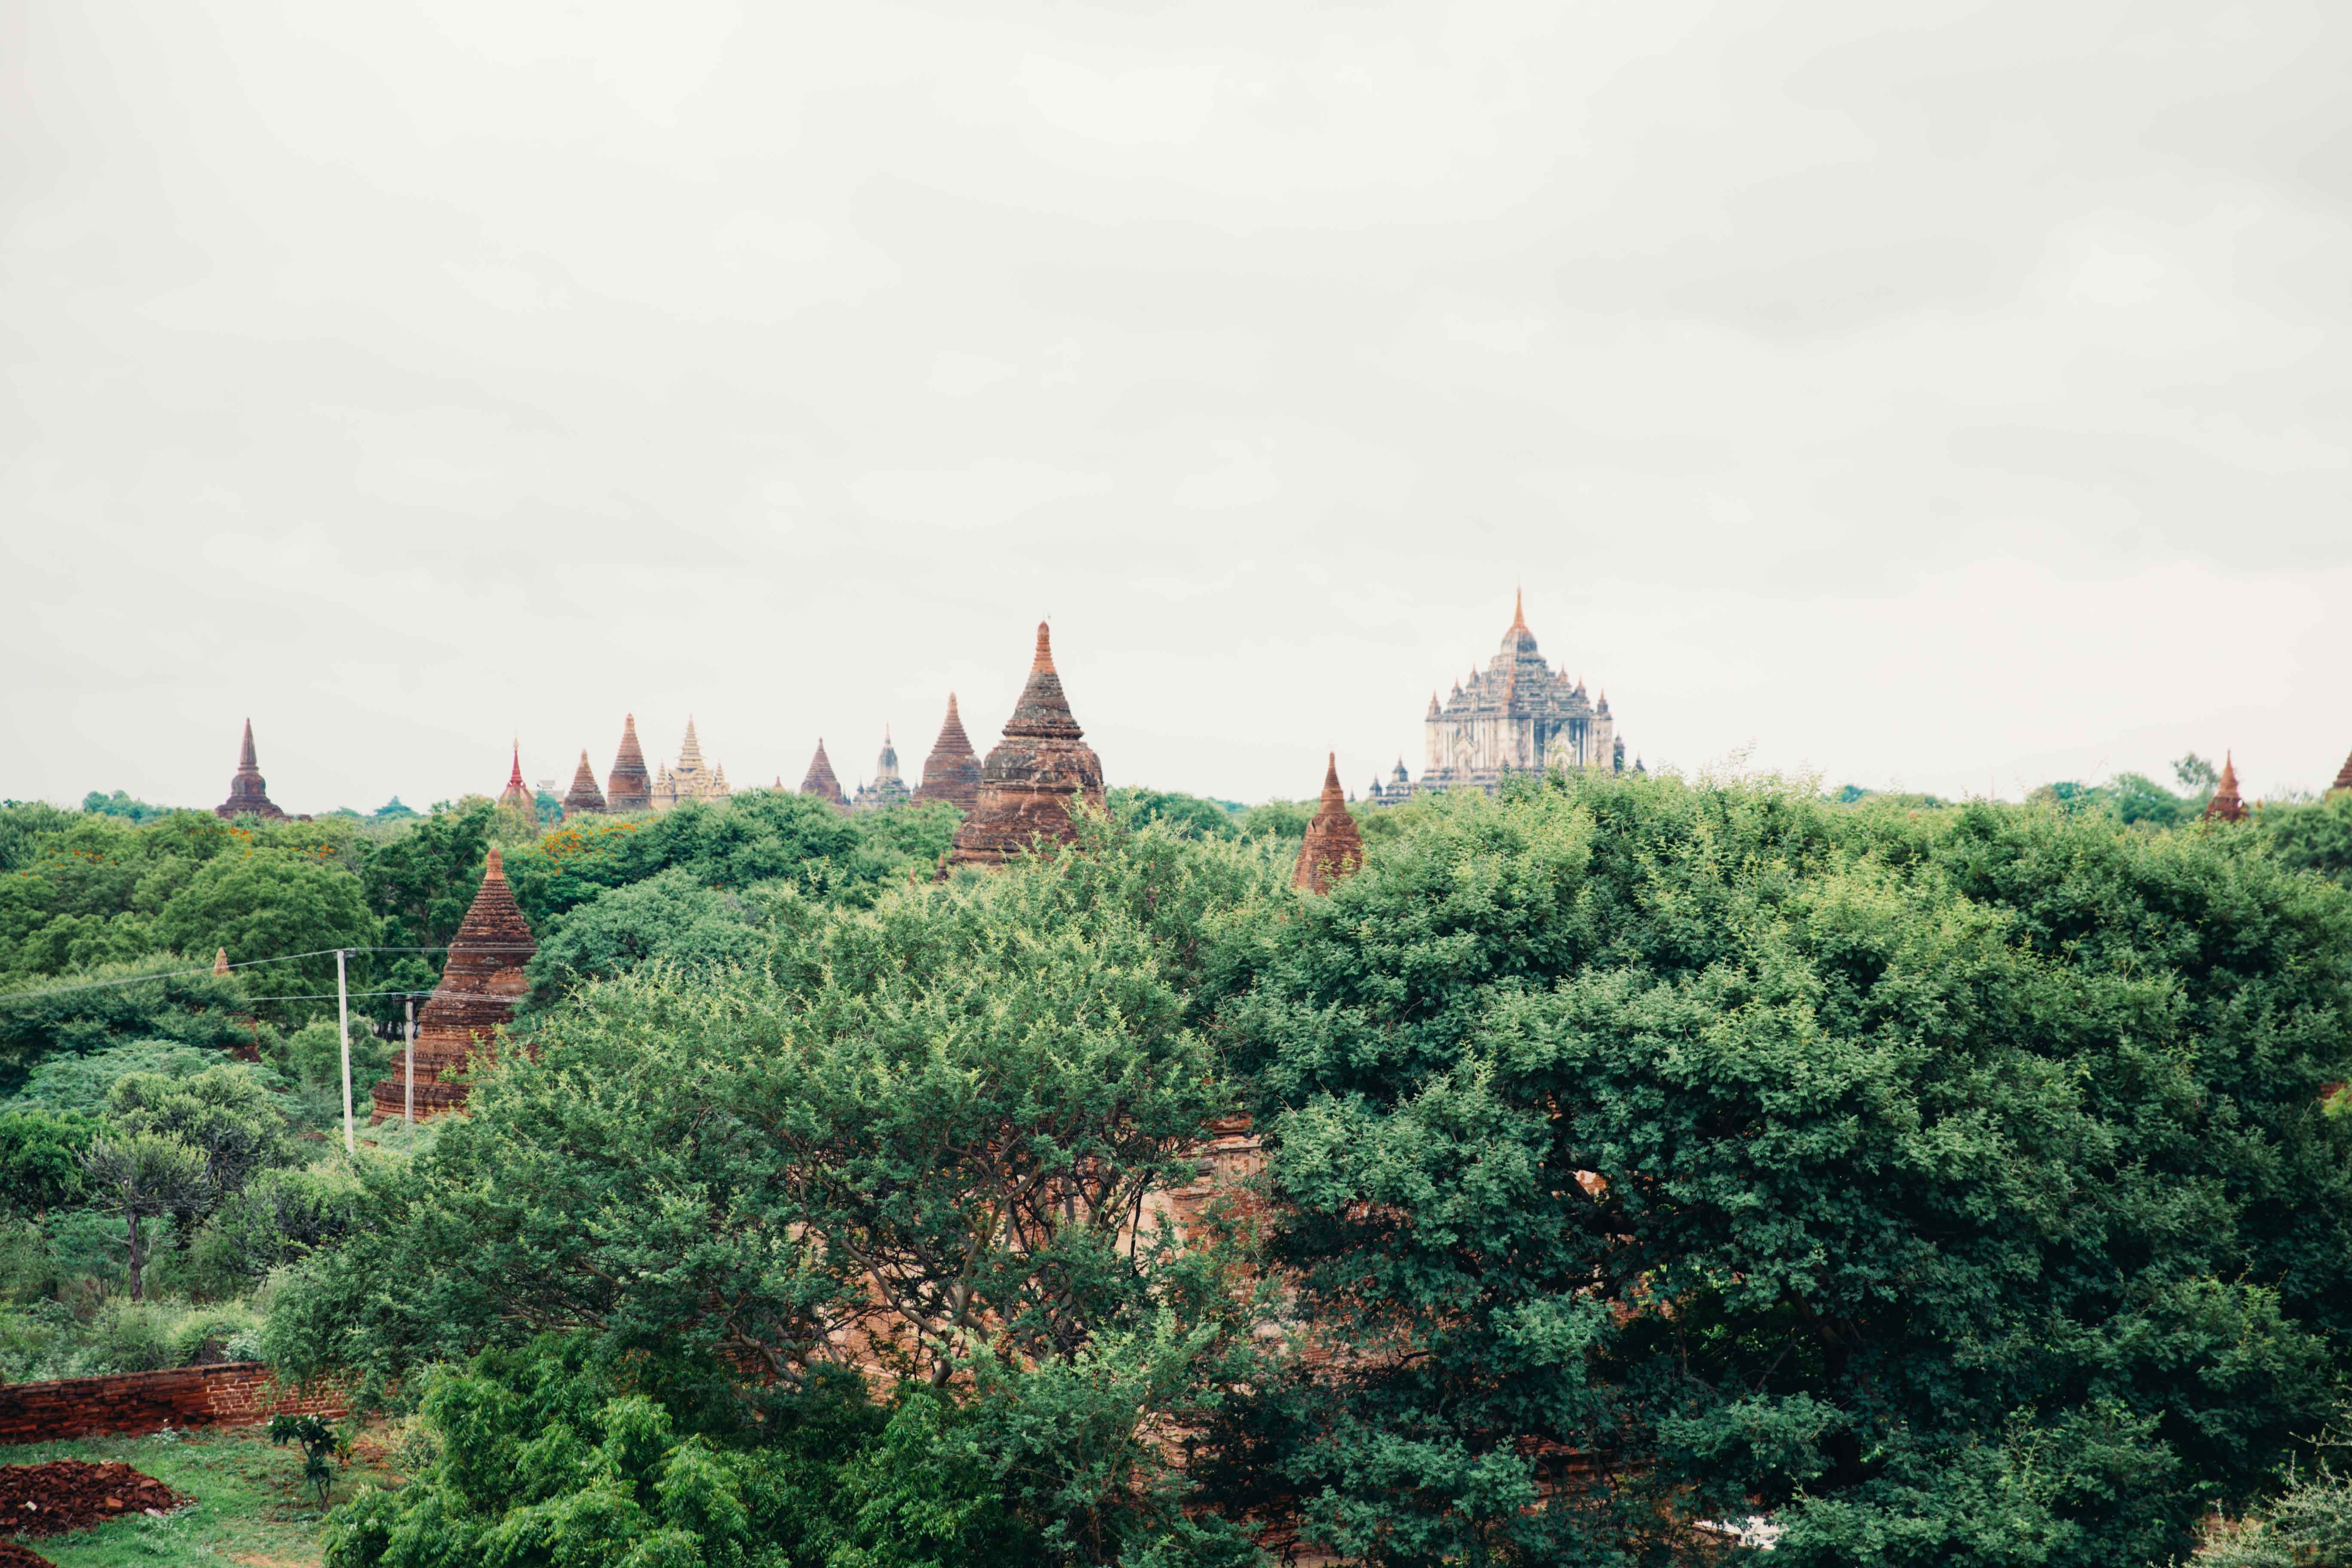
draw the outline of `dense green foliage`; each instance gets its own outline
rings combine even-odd
[[[1267,923],[1220,1027],[1255,1085],[1309,1335],[1347,1352],[1255,1412],[1259,1451],[1324,1537],[1383,1563],[1632,1561],[1676,1550],[1673,1517],[1779,1514],[1780,1561],[2126,1563],[2182,1551],[2201,1511],[2250,1499],[2332,1395],[2352,1316],[2352,1128],[2320,1114],[2320,1088],[2352,1070],[2352,902],[2264,857],[2255,834],[2224,829],[2153,836],[2049,810],[1844,811],[1780,791],[1597,781],[1444,810],[1331,897]]]

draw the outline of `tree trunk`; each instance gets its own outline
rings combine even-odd
[[[134,1210],[128,1214],[128,1267],[131,1300],[137,1302],[142,1300],[140,1245],[140,1215]]]

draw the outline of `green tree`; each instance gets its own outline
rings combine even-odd
[[[1160,822],[1183,837],[1205,838],[1235,837],[1240,831],[1238,810],[1223,802],[1173,792],[1161,792],[1138,786],[1120,786],[1108,792],[1108,804],[1113,819],[1132,828]]]
[[[184,1208],[182,1215],[191,1225],[200,1222],[218,1202],[239,1192],[263,1169],[289,1162],[296,1149],[285,1116],[250,1068],[238,1064],[215,1067],[193,1077],[178,1079],[150,1073],[130,1074],[116,1081],[108,1093],[107,1118],[112,1127],[127,1133],[155,1133],[174,1138],[204,1154],[208,1173],[205,1204]]]
[[[2352,1073],[2352,900],[2278,868],[2249,836],[2125,832],[2106,819],[1975,805],[1932,815],[1828,805],[1780,788],[1580,778],[1497,802],[1448,801],[1332,894],[1262,921],[1218,1031],[1255,1079],[1302,1333],[1325,1351],[1244,1411],[1224,1441],[1262,1483],[1277,1479],[1316,1537],[1374,1563],[1616,1562],[1705,1554],[1689,1521],[1771,1512],[1783,1528],[1776,1562],[2142,1563],[2188,1550],[2199,1514],[2252,1497],[2327,1400],[2352,1318],[2352,1127],[2321,1114],[2320,1089]]]
[[[162,952],[47,978],[31,978],[0,993],[0,1087],[15,1089],[37,1064],[58,1056],[84,1056],[138,1042],[165,1040],[213,1054],[256,1040],[241,978],[205,973],[175,953]]]
[[[173,808],[159,806],[130,797],[125,791],[118,790],[110,795],[96,791],[89,792],[82,803],[82,810],[87,813],[120,817],[139,825],[168,814]]]
[[[99,1127],[93,1119],[77,1113],[34,1110],[0,1112],[0,1212],[12,1218],[39,1217],[51,1208],[77,1204],[86,1194],[82,1157]]]
[[[2341,790],[2315,803],[2264,807],[2256,814],[2256,822],[2273,854],[2284,864],[2352,889],[2352,790]]]
[[[608,889],[565,915],[527,967],[536,999],[544,1005],[586,981],[613,977],[655,959],[690,968],[758,963],[769,945],[747,922],[739,899],[704,888],[684,870],[667,870],[634,885]]]
[[[205,1206],[209,1202],[210,1177],[203,1152],[165,1133],[137,1131],[97,1138],[85,1149],[84,1163],[92,1205],[100,1211],[122,1216],[127,1222],[126,1260],[131,1299],[135,1302],[142,1298],[142,1221],[172,1215]]]
[[[269,982],[262,995],[294,995],[297,1001],[254,1003],[255,1012],[281,1018],[312,1016],[335,992],[335,948],[365,948],[375,942],[377,923],[367,909],[361,880],[342,867],[295,852],[256,850],[218,857],[205,863],[163,908],[155,924],[161,941],[183,952],[202,952],[223,947],[234,962],[305,953],[316,955],[298,962],[271,964],[258,973]],[[364,956],[352,961],[352,989],[365,989],[370,968]]]

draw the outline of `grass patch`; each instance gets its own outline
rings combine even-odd
[[[0,1465],[35,1464],[65,1458],[98,1462],[120,1460],[197,1500],[194,1506],[164,1519],[127,1517],[67,1535],[23,1541],[62,1568],[143,1568],[163,1563],[239,1564],[247,1568],[315,1568],[320,1562],[321,1515],[301,1484],[302,1457],[298,1446],[272,1447],[263,1426],[239,1426],[134,1437],[103,1436],[0,1448]],[[392,1479],[364,1436],[350,1463],[339,1472],[331,1500],[344,1501],[367,1481],[382,1484]]]

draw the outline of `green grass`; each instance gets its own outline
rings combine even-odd
[[[202,1429],[169,1436],[96,1437],[0,1449],[0,1464],[35,1464],[60,1458],[125,1462],[197,1500],[195,1506],[166,1518],[128,1517],[66,1535],[19,1540],[63,1568],[152,1568],[158,1564],[241,1564],[247,1568],[312,1568],[320,1562],[321,1515],[300,1483],[302,1462],[298,1446],[272,1447],[261,1426]],[[362,1482],[388,1479],[382,1467],[357,1457],[339,1475],[332,1501],[347,1500]]]

